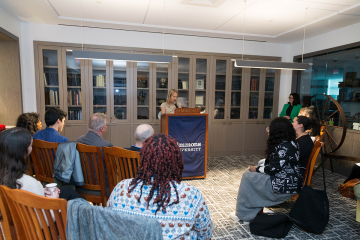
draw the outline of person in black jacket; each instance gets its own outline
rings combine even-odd
[[[269,136],[267,142],[267,157],[264,166],[260,166],[256,167],[252,166],[243,174],[238,193],[236,210],[235,215],[239,220],[250,221],[255,218],[259,211],[265,207],[280,204],[299,192],[301,187],[302,179],[300,175],[300,168],[299,157],[300,153],[298,144],[295,141],[296,135],[293,127],[289,120],[284,117],[278,117],[273,120],[269,127]],[[235,218],[231,215],[233,219]]]
[[[301,175],[305,175],[304,174],[307,164],[309,157],[314,146],[314,144],[307,130],[309,130],[313,128],[313,120],[305,116],[299,116],[294,118],[293,125],[294,128],[297,136],[296,137],[296,141],[299,145],[300,149],[300,159]]]

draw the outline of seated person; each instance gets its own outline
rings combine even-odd
[[[284,117],[276,117],[271,123],[269,127],[269,136],[267,142],[267,160],[264,166],[249,166],[249,170],[246,170],[242,177],[238,194],[235,216],[230,215],[233,218],[237,217],[237,220],[252,221],[263,207],[272,206],[284,202],[300,191],[302,181],[302,177],[300,176],[299,147],[295,141],[296,135],[293,127],[289,120]]]
[[[306,168],[309,157],[314,146],[314,144],[310,136],[307,131],[308,130],[312,128],[313,121],[307,117],[303,116],[298,116],[294,118],[293,125],[294,128],[296,133],[296,141],[299,145],[300,149],[300,165],[301,169],[300,171],[302,176],[303,176]]]
[[[45,116],[45,122],[47,127],[44,129],[39,131],[34,134],[33,138],[49,142],[54,142],[58,143],[69,142],[68,138],[64,136],[61,136],[60,133],[63,129],[63,127],[65,123],[65,119],[67,115],[68,114],[59,108],[50,108],[46,111]]]
[[[105,170],[106,192],[107,196],[109,196],[108,178],[107,173],[104,156],[102,150],[102,146],[108,147],[112,147],[113,145],[112,143],[102,138],[103,134],[106,133],[107,129],[107,115],[106,115],[102,113],[95,113],[90,117],[89,122],[89,129],[88,133],[84,135],[79,137],[77,140],[78,143],[80,143],[92,146],[97,146],[101,148],[103,163],[104,168]]]
[[[146,139],[141,150],[141,154],[140,165],[137,172],[137,176],[132,179],[126,179],[117,184],[108,201],[108,207],[115,211],[136,215],[145,216],[159,221],[162,227],[163,235],[163,239],[210,239],[212,234],[213,223],[212,223],[207,205],[203,196],[195,187],[181,182],[184,168],[182,154],[176,140],[170,136],[162,134],[156,134]]]
[[[143,143],[146,139],[154,134],[154,130],[151,125],[147,124],[142,124],[137,127],[134,135],[135,139],[135,145],[133,145],[129,148],[124,148],[127,150],[140,152],[140,151],[142,147]]]
[[[299,116],[305,116],[312,120],[312,128],[306,131],[310,133],[310,136],[315,137],[319,135],[320,135],[320,124],[317,118],[316,117],[315,112],[315,108],[314,106],[310,106],[308,107],[304,107],[300,109]]]
[[[38,195],[54,198],[63,198],[67,200],[71,200],[77,198],[84,198],[78,193],[69,187],[65,186],[58,189],[53,194],[44,190],[43,185],[33,177],[25,174],[27,165],[25,160],[32,151],[32,137],[30,132],[23,128],[17,127],[1,132],[0,137],[0,173],[0,184],[8,187],[12,189],[20,189],[31,192]]]
[[[24,113],[19,116],[17,120],[16,127],[21,127],[26,129],[30,131],[32,135],[41,130],[42,126],[40,119],[40,115],[38,113],[32,112],[30,113]]]

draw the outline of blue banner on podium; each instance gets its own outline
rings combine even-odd
[[[200,176],[204,175],[205,171],[205,150],[206,128],[206,116],[170,116],[168,122],[169,135],[176,139],[180,148],[182,152],[184,164],[184,168],[183,177],[187,177]]]

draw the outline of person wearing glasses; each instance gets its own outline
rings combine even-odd
[[[290,120],[291,124],[292,123],[294,118],[298,115],[302,106],[300,103],[300,98],[298,94],[296,93],[291,93],[289,97],[289,102],[286,104],[284,106],[281,113],[280,112],[280,117],[284,117]]]

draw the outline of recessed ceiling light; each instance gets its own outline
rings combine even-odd
[[[269,20],[269,22],[273,22],[273,20]]]
[[[101,4],[103,2],[101,1],[97,1],[95,2]]]

